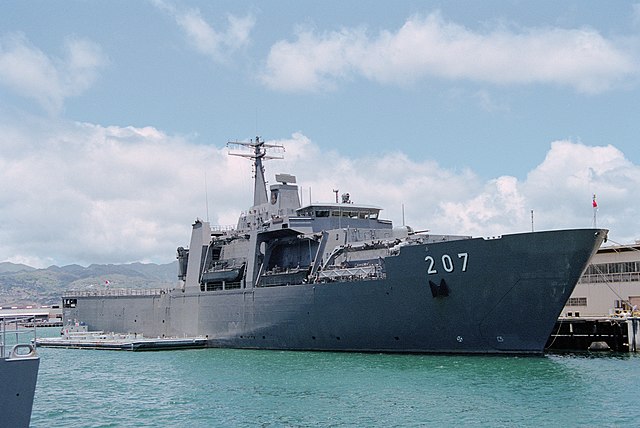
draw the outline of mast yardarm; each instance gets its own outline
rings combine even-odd
[[[248,149],[252,152],[246,153],[229,152],[229,155],[248,158],[254,160],[254,206],[265,204],[269,200],[267,199],[266,184],[264,174],[263,160],[276,159],[282,159],[282,156],[275,156],[267,153],[267,149],[273,149],[276,151],[284,152],[284,146],[273,144],[267,144],[256,135],[255,141],[250,139],[250,142],[228,142],[227,147],[231,150],[244,150]]]

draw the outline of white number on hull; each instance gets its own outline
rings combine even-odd
[[[426,256],[425,259],[429,264],[429,266],[427,272],[429,275],[438,273],[437,272],[437,271],[434,267],[435,262],[432,256]]]
[[[459,259],[463,259],[463,263],[462,270],[464,272],[466,272],[467,268],[468,257],[468,253],[464,252],[466,253],[459,253],[457,254]]]
[[[443,267],[446,272],[452,272],[454,268],[453,263],[451,258],[448,254],[444,254],[441,259]]]
[[[453,260],[449,254],[443,254],[441,258],[441,264],[444,270],[449,273],[453,272],[455,268]],[[426,256],[424,260],[428,263],[427,274],[430,275],[437,274],[438,272],[435,266],[436,262],[432,256]],[[462,260],[462,264],[461,271],[466,273],[468,261],[468,253],[457,253],[458,259]]]

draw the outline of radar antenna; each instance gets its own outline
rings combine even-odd
[[[264,177],[264,173],[263,160],[276,159],[282,159],[284,156],[275,156],[267,153],[268,148],[280,153],[284,153],[284,145],[268,144],[260,140],[260,137],[256,136],[255,141],[251,140],[248,142],[228,142],[227,147],[229,150],[229,155],[253,159],[254,177],[254,206],[261,205],[267,203],[266,183]],[[234,152],[238,150],[241,152]]]

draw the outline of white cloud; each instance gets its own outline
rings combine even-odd
[[[472,98],[476,100],[479,106],[485,111],[490,113],[499,112],[510,112],[511,110],[510,106],[506,102],[498,100],[494,97],[486,90],[479,90],[472,95]]]
[[[287,91],[314,91],[334,88],[337,83],[353,77],[360,76],[382,83],[402,85],[430,77],[457,80],[465,80],[495,84],[525,84],[538,83],[570,86],[580,92],[593,93],[601,92],[638,71],[637,60],[593,29],[586,28],[576,29],[542,28],[523,29],[517,32],[499,28],[487,33],[475,32],[458,24],[446,21],[436,12],[425,17],[417,15],[409,18],[398,31],[381,31],[376,37],[368,35],[364,28],[344,29],[319,35],[307,30],[299,30],[294,41],[279,41],[273,45],[267,58],[263,82],[273,89]]]
[[[231,53],[248,45],[250,41],[250,33],[255,24],[255,19],[251,14],[241,18],[230,14],[227,15],[227,28],[223,30],[217,30],[203,18],[199,9],[180,10],[170,3],[160,0],[153,2],[157,7],[172,16],[178,25],[184,32],[189,42],[198,52],[209,57],[218,62],[225,62]]]
[[[50,113],[56,113],[61,109],[66,98],[79,95],[89,88],[97,77],[98,70],[108,62],[99,46],[90,41],[76,38],[69,38],[65,43],[66,58],[56,58],[48,56],[34,45],[22,34],[9,34],[0,38],[0,83],[18,94],[35,100]]]
[[[518,180],[514,177],[504,176],[487,182],[479,194],[467,200],[461,201],[449,201],[445,200],[440,203],[442,218],[446,219],[446,224],[458,224],[460,230],[469,235],[491,235],[504,233],[504,231],[511,231],[520,230],[525,223],[524,219],[528,213],[525,198],[520,192]]]
[[[224,148],[202,146],[152,127],[143,128],[108,126],[43,119],[6,117],[0,120],[0,259],[40,266],[51,264],[145,261],[168,262],[173,260],[176,247],[188,245],[191,224],[196,217],[206,218],[205,171],[208,183],[209,214],[212,224],[233,225],[241,211],[248,208],[252,200],[251,164],[246,159],[229,156]],[[381,206],[385,217],[400,225],[404,203],[407,225],[440,233],[489,236],[530,230],[530,210],[534,208],[536,230],[592,226],[591,194],[596,192],[600,206],[598,226],[610,227],[612,240],[628,243],[640,237],[636,220],[640,214],[640,202],[635,196],[640,185],[640,167],[631,163],[613,146],[597,147],[566,141],[553,142],[544,161],[528,174],[524,182],[508,175],[484,181],[471,170],[451,171],[431,160],[415,161],[400,152],[356,158],[324,150],[300,132],[275,142],[286,145],[285,159],[266,162],[267,179],[271,181],[276,173],[288,172],[298,176],[304,203],[308,203],[310,187],[313,201],[330,201],[334,199],[333,189],[350,193],[354,202]]]
[[[159,259],[170,261],[176,244],[186,245],[189,223],[204,212],[204,169],[208,163],[215,164],[227,158],[222,151],[190,144],[178,137],[170,137],[153,128],[109,127],[78,123],[54,124],[50,121],[30,120],[20,127],[5,124],[0,126],[0,217],[4,223],[0,228],[0,259],[39,258],[44,265],[55,262],[72,262],[89,263],[95,261],[115,262],[124,260]],[[209,170],[209,178],[225,189],[232,188],[233,171]],[[233,202],[234,196],[224,194]]]
[[[584,217],[583,227],[592,225],[591,216],[591,198],[594,193],[598,196],[599,207],[597,215],[599,226],[610,227],[615,240],[619,242],[631,242],[640,237],[636,219],[640,213],[640,204],[635,196],[637,187],[640,183],[640,167],[632,163],[613,145],[593,147],[567,141],[557,141],[551,144],[551,149],[542,163],[528,174],[523,190],[528,196],[532,206],[545,207],[539,212],[545,223],[554,222],[566,227],[570,219]]]

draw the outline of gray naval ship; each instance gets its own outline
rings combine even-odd
[[[29,427],[32,411],[40,360],[34,345],[22,337],[26,334],[35,337],[35,328],[22,328],[19,324],[29,320],[17,318],[7,321],[4,317],[0,321],[0,427]]]
[[[62,298],[65,322],[85,323],[91,330],[141,334],[152,337],[205,336],[209,346],[257,349],[428,353],[541,353],[560,313],[589,260],[606,237],[605,229],[576,229],[512,234],[489,238],[415,233],[410,227],[393,227],[391,221],[380,218],[380,207],[352,203],[348,194],[343,195],[341,203],[312,203],[302,207],[294,175],[277,174],[267,193],[263,164],[279,146],[258,139],[228,145],[232,148],[245,148],[245,152],[229,153],[252,159],[254,168],[254,200],[252,208],[240,215],[236,228],[221,230],[198,218],[194,223],[189,248],[177,248],[179,286],[169,290],[142,290],[67,291]]]

